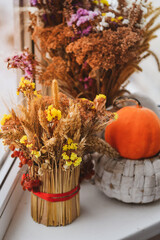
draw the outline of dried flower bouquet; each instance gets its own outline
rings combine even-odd
[[[107,106],[111,104],[113,99],[118,95],[124,94],[124,86],[127,82],[128,77],[137,70],[142,71],[139,65],[141,60],[152,54],[156,59],[160,70],[159,62],[155,54],[150,49],[150,41],[155,37],[155,32],[160,26],[159,24],[155,26],[154,23],[160,13],[160,8],[154,9],[148,0],[96,0],[89,0],[85,1],[81,0],[65,0],[54,1],[50,0],[46,1],[41,0],[31,1],[31,5],[38,8],[37,12],[30,14],[32,22],[30,28],[34,42],[40,50],[47,64],[47,68],[44,68],[41,75],[39,75],[39,81],[46,85],[51,85],[52,79],[57,78],[61,89],[67,94],[74,97],[80,96],[89,98],[91,100],[95,99],[96,94],[102,93],[108,96]]]
[[[8,145],[13,152],[12,157],[19,157],[20,161],[19,168],[26,164],[28,165],[28,172],[22,176],[21,184],[24,190],[28,190],[32,192],[31,205],[31,213],[34,220],[45,225],[65,225],[71,223],[75,218],[79,216],[80,211],[79,204],[79,189],[80,165],[83,165],[82,157],[87,152],[97,151],[114,156],[118,154],[109,145],[99,138],[95,137],[95,133],[103,128],[110,119],[114,119],[115,115],[106,111],[105,108],[106,97],[101,94],[97,96],[93,102],[86,99],[70,99],[62,93],[59,93],[57,81],[53,80],[52,91],[52,96],[43,96],[35,90],[35,84],[29,78],[33,72],[32,68],[34,64],[30,64],[30,69],[24,67],[18,59],[18,55],[14,57],[16,60],[14,65],[12,59],[7,59],[11,67],[15,67],[18,63],[25,71],[25,76],[21,78],[17,93],[23,93],[26,100],[26,105],[17,106],[17,109],[11,109],[9,116],[5,114],[1,122],[2,128],[0,136],[3,140],[4,145]],[[23,55],[28,56],[25,51],[20,58],[22,61]],[[28,57],[24,62],[29,61]]]

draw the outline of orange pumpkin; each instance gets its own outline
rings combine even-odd
[[[105,132],[105,140],[114,148],[119,152],[122,157],[132,159],[138,159],[151,157],[157,154],[160,150],[160,120],[156,114],[150,109],[139,106],[127,106],[117,111],[118,116],[117,120],[112,122],[106,127]]]

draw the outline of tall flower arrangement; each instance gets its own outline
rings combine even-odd
[[[22,53],[6,60],[9,68],[21,68],[24,72],[24,76],[22,77],[17,90],[17,94],[23,94],[26,101],[26,105],[20,105],[15,109],[11,109],[9,115],[5,114],[1,122],[0,138],[3,139],[3,144],[8,146],[13,151],[12,158],[18,157],[20,161],[19,165],[20,169],[23,165],[28,165],[28,171],[22,177],[21,184],[24,190],[28,190],[32,192],[31,205],[31,212],[33,219],[37,222],[47,225],[65,225],[71,223],[75,218],[79,216],[79,199],[80,165],[83,169],[83,157],[86,153],[96,151],[113,156],[118,156],[118,153],[102,140],[95,136],[96,132],[104,128],[108,121],[115,118],[115,114],[107,112],[105,108],[106,96],[102,94],[96,96],[93,102],[85,98],[73,99],[69,98],[58,90],[58,85],[56,79],[52,83],[52,96],[43,96],[35,90],[35,84],[32,77],[37,73],[36,68],[38,64],[31,54],[30,55],[27,50]],[[93,166],[89,164],[89,168],[82,172],[84,178],[93,173]]]
[[[97,94],[102,93],[108,96],[107,106],[111,104],[114,97],[124,92],[124,85],[131,74],[137,70],[142,71],[139,64],[142,60],[150,55],[155,57],[159,66],[158,60],[156,56],[150,49],[150,41],[155,37],[154,33],[160,27],[159,23],[157,26],[153,25],[160,12],[160,9],[153,9],[152,5],[146,0],[100,0],[96,1],[90,0],[85,1],[81,0],[47,1],[38,0],[36,1],[31,1],[31,5],[37,8],[37,12],[30,15],[32,22],[30,28],[34,42],[40,50],[47,64],[47,68],[44,69],[39,77],[39,81],[43,84],[50,85],[53,78],[58,79],[59,86],[65,93],[74,97],[81,96],[93,100]],[[39,24],[41,21],[41,27]]]
[[[20,161],[19,167],[22,167],[25,163],[29,166],[28,171],[31,175],[23,179],[22,184],[25,189],[31,190],[33,181],[30,182],[31,186],[26,185],[29,179],[36,180],[38,176],[42,176],[46,166],[52,169],[56,166],[61,168],[65,171],[69,168],[73,168],[78,166],[81,164],[83,155],[89,151],[98,151],[110,154],[117,154],[113,149],[102,140],[94,135],[99,131],[101,131],[110,119],[115,118],[115,114],[107,112],[105,109],[106,96],[101,94],[96,96],[95,100],[93,102],[84,98],[76,99],[70,99],[62,93],[58,92],[57,82],[55,81],[53,86],[54,90],[54,97],[44,96],[34,90],[35,85],[32,81],[27,80],[22,77],[17,93],[22,92],[27,100],[27,106],[20,105],[15,109],[11,109],[10,114],[5,114],[1,121],[1,129],[0,136],[3,140],[3,145],[8,145],[13,152],[12,157],[19,157]],[[30,168],[36,166],[36,170],[31,173]]]

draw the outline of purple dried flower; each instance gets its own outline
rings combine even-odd
[[[82,34],[82,35],[86,36],[90,34],[89,33],[92,31],[92,27],[90,26],[89,26],[85,29],[83,29]]]
[[[100,14],[100,12],[96,11],[89,11],[85,9],[81,8],[79,8],[76,13],[77,14],[72,14],[72,15],[69,21],[67,21],[67,25],[69,26],[73,26],[71,25],[76,22],[76,24],[78,27],[82,24],[84,24],[84,23],[94,19],[94,18]]]
[[[79,81],[84,83],[84,89],[87,90],[88,88],[93,86],[93,79],[89,77],[85,77],[84,79],[79,79]]]
[[[72,15],[69,21],[67,21],[67,25],[70,26],[72,26],[73,23],[77,21],[78,17],[76,14],[72,14]]]
[[[38,2],[37,0],[30,0],[31,7],[32,6],[37,6]]]
[[[88,15],[88,10],[81,8],[80,7],[77,11],[76,15],[79,17],[81,16],[85,16]]]
[[[89,21],[90,20],[89,16],[81,16],[78,20],[76,24],[78,27],[82,24],[84,24],[84,23]]]
[[[16,55],[10,58],[7,58],[8,68],[13,68],[22,69],[20,70],[24,71],[24,77],[27,79],[33,79],[33,76],[35,72],[35,68],[38,64],[36,60],[34,60],[33,55],[28,52],[28,50],[24,50],[23,52],[18,55]]]

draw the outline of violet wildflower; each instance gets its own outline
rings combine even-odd
[[[30,0],[31,7],[32,6],[37,6],[38,2],[37,0]]]
[[[72,14],[71,18],[70,19],[67,23],[68,26],[72,26],[73,23],[77,23],[75,24],[79,27],[80,25],[85,23],[89,21],[94,19],[94,18],[100,14],[100,12],[98,11],[93,11],[89,10],[89,12],[87,9],[79,8],[76,13],[77,14]]]
[[[90,26],[86,27],[86,28],[82,30],[78,30],[75,35],[75,36],[71,38],[71,42],[75,41],[80,38],[84,36],[88,36],[91,32],[92,30],[92,26]]]
[[[14,68],[21,69],[23,72],[24,70],[24,77],[27,79],[33,79],[33,77],[35,73],[35,68],[37,64],[38,66],[38,63],[35,59],[34,61],[33,55],[28,52],[28,50],[26,50],[21,53],[10,58],[6,58],[8,59],[6,60],[8,64],[7,68],[8,66],[9,70],[10,68]]]
[[[70,26],[72,26],[73,23],[77,21],[78,17],[76,14],[72,14],[72,15],[69,21],[67,21],[67,25]]]
[[[90,20],[89,16],[81,16],[78,20],[76,24],[78,27],[82,24],[84,24],[84,23],[89,21]]]
[[[79,79],[79,81],[84,83],[84,89],[87,90],[88,90],[88,88],[92,87],[93,84],[93,80],[95,80],[89,77],[85,77],[84,79]]]
[[[87,9],[79,8],[77,11],[76,15],[79,17],[83,16],[87,16],[89,11]]]
[[[90,26],[86,27],[88,28],[83,29],[82,34],[80,35],[85,36],[90,35],[88,34],[92,31],[92,27]]]

